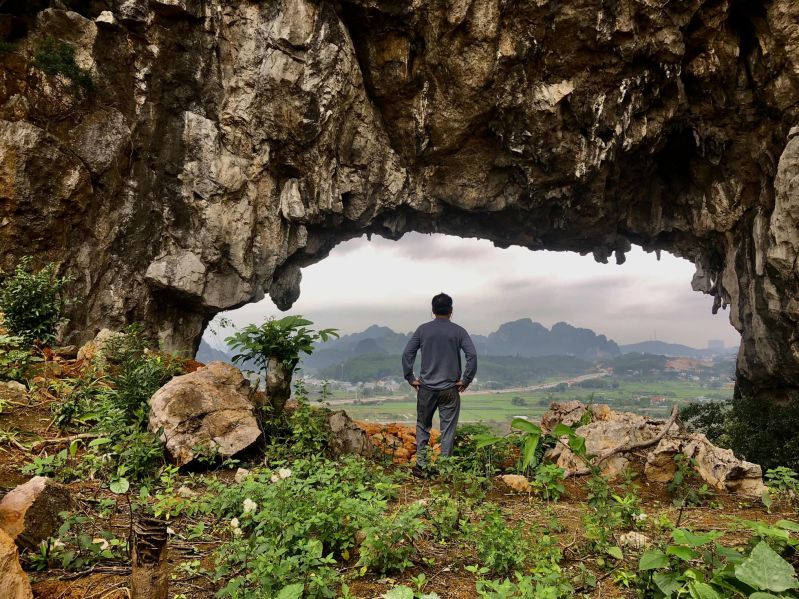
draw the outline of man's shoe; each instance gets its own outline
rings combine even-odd
[[[417,465],[412,468],[411,474],[414,476],[421,479],[425,479],[429,478],[429,473]]]

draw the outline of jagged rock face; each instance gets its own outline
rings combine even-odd
[[[0,57],[0,261],[7,267],[22,254],[61,260],[83,302],[74,307],[67,341],[84,342],[100,329],[142,320],[171,347],[192,346],[213,313],[270,295],[281,308],[289,307],[299,294],[300,267],[322,259],[337,242],[369,232],[396,238],[411,230],[488,238],[498,245],[577,251],[620,260],[632,243],[690,258],[697,266],[694,288],[714,296],[715,308],[729,305],[731,322],[744,336],[739,362],[740,388],[748,393],[799,388],[799,285],[797,275],[799,142],[789,134],[799,122],[799,7],[794,0],[573,0],[344,1],[280,0],[273,2],[206,0],[19,0],[3,4],[0,32],[17,45]],[[75,46],[77,64],[92,71],[96,89],[84,98],[65,77],[44,74],[34,57],[49,37]]]

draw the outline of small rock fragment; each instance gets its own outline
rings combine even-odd
[[[240,484],[250,475],[250,470],[239,467],[236,472],[234,479],[236,483]]]
[[[525,476],[514,474],[505,474],[498,477],[506,486],[515,491],[521,493],[529,493],[533,490],[531,484]]]

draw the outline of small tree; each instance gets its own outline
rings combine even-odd
[[[234,350],[240,352],[233,357],[233,362],[237,364],[244,362],[252,363],[265,374],[267,395],[275,415],[280,414],[291,394],[292,375],[300,359],[300,353],[311,354],[317,341],[326,341],[330,338],[339,336],[336,329],[326,329],[315,331],[307,327],[313,323],[299,315],[277,319],[271,318],[259,326],[250,325],[226,339],[226,343]]]
[[[50,263],[40,270],[33,271],[30,258],[22,258],[12,273],[4,276],[1,272],[2,281],[0,285],[0,310],[3,314],[3,325],[14,335],[22,337],[29,342],[37,340],[47,344],[54,340],[57,327],[65,321],[62,315],[65,305],[62,295],[63,288],[71,280],[57,277],[57,265]]]

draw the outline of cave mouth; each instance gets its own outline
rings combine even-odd
[[[430,317],[429,299],[441,290],[453,296],[455,305],[454,319],[475,335],[488,335],[505,324],[527,319],[547,329],[564,322],[578,329],[588,329],[621,347],[640,345],[643,350],[674,344],[710,354],[719,349],[734,357],[741,339],[724,314],[711,314],[711,299],[690,289],[695,265],[666,252],[658,256],[633,245],[623,264],[604,264],[574,252],[533,250],[518,246],[499,248],[487,240],[436,234],[408,233],[396,241],[377,236],[361,237],[338,244],[327,257],[302,269],[302,294],[287,313],[304,315],[321,328],[338,328],[343,335],[359,333],[375,325],[406,334]],[[206,346],[225,350],[224,339],[231,331],[220,324],[228,321],[236,328],[285,314],[268,298],[216,315],[202,335]]]

